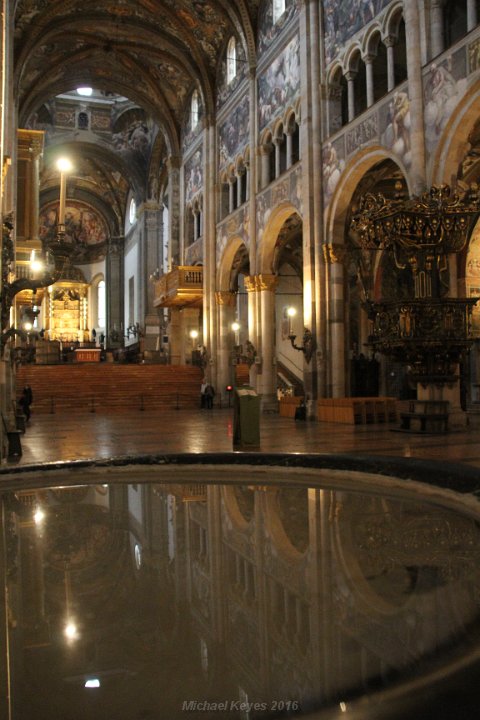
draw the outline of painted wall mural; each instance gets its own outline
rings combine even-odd
[[[185,184],[185,202],[189,203],[192,199],[203,187],[203,159],[202,150],[200,147],[185,164],[184,172]]]
[[[273,5],[272,0],[264,0],[259,10],[258,33],[258,52],[260,56],[275,40],[289,23],[292,18],[298,14],[299,0],[286,0],[285,5],[285,11],[275,24],[273,21]]]
[[[185,264],[191,266],[203,263],[203,241],[204,240],[200,239],[190,245],[185,251]]]
[[[250,217],[248,204],[241,208],[226,220],[218,226],[217,233],[216,251],[217,263],[220,262],[223,252],[230,238],[234,236],[241,237],[248,250],[250,243]]]
[[[99,260],[105,255],[108,235],[104,220],[93,208],[82,203],[68,200],[65,211],[65,231],[67,236],[75,238],[75,250],[72,259],[73,263],[85,263]],[[58,201],[43,208],[39,218],[39,237],[42,242],[54,240],[56,232],[58,215]]]
[[[333,194],[348,161],[349,157],[365,146],[371,144],[381,145],[395,154],[403,165],[407,168],[411,165],[410,116],[410,102],[407,92],[407,85],[403,84],[371,113],[355,124],[350,124],[343,134],[331,141],[324,144],[322,154],[324,197],[325,205],[329,202]]]
[[[243,150],[249,141],[249,99],[245,95],[240,103],[220,125],[219,130],[219,160],[220,168],[224,167],[234,160],[237,154]]]
[[[259,126],[260,130],[266,127],[270,121],[284,109],[298,94],[300,90],[300,74],[299,41],[298,36],[297,35],[277,57],[264,74],[259,77],[258,84]]]
[[[327,64],[331,62],[340,52],[347,41],[375,17],[389,4],[390,0],[341,0],[323,0],[325,28],[325,54]]]
[[[148,161],[156,134],[156,129],[150,119],[139,109],[134,109],[125,113],[118,118],[113,129],[112,140],[114,148],[122,157],[127,162],[132,162],[140,165],[142,169],[146,169]]]
[[[237,58],[236,69],[236,76],[232,79],[230,83],[227,83],[227,49],[225,48],[222,60],[220,64],[217,80],[217,93],[216,104],[217,110],[223,106],[228,98],[232,95],[239,86],[248,76],[248,63],[242,43],[236,41],[236,54]]]
[[[465,48],[461,48],[458,52],[447,57],[439,63],[433,63],[424,77],[425,136],[427,150],[432,151],[436,146],[439,138],[454,110],[461,96],[466,92],[466,55]]]

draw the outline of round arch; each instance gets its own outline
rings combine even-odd
[[[243,238],[239,236],[233,236],[228,240],[219,260],[216,283],[217,289],[224,291],[228,291],[230,288],[230,275],[234,258],[236,254],[243,244],[246,248],[247,247]]]
[[[451,183],[452,177],[457,177],[460,164],[467,154],[469,149],[469,136],[480,115],[480,82],[476,82],[464,95],[452,114],[438,143],[431,167],[431,184]]]
[[[262,235],[258,261],[259,273],[268,274],[272,274],[276,244],[280,231],[287,220],[294,214],[298,215],[303,223],[303,219],[298,210],[292,203],[286,201],[281,203],[272,210],[268,216]]]

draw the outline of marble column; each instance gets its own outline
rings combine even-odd
[[[175,156],[170,156],[167,161],[168,177],[168,197],[169,219],[169,233],[168,254],[169,252],[168,265],[170,271],[173,266],[180,265],[180,219],[181,215],[180,210],[180,171],[181,159]]]
[[[396,39],[392,36],[389,36],[384,39],[384,43],[387,49],[387,86],[388,92],[392,91],[395,86],[395,67],[394,63],[395,59],[394,48],[396,43]]]
[[[231,359],[234,342],[233,333],[231,329],[231,325],[235,318],[236,297],[235,293],[228,291],[217,291],[215,295],[218,319],[217,358],[218,365],[217,370],[217,394],[220,394],[223,406],[228,400],[225,390],[226,386],[230,384],[234,385],[233,368]]]
[[[444,49],[444,24],[443,20],[444,4],[444,0],[432,0],[430,11],[431,52],[432,59],[436,57],[442,53]],[[406,4],[412,4],[412,0],[409,0]],[[408,31],[407,33],[407,51],[408,49]]]
[[[281,146],[283,142],[283,138],[275,138],[273,142],[274,142],[275,156],[275,179],[279,178],[281,174]]]
[[[261,328],[261,343],[257,351],[258,355],[261,359],[261,370],[257,376],[257,390],[261,397],[261,407],[263,411],[278,409],[276,368],[274,364],[275,342],[275,289],[278,279],[275,275],[259,274],[256,279],[260,302]]]
[[[161,265],[161,250],[163,223],[161,217],[161,213],[157,203],[153,201],[149,201],[143,205],[144,224],[143,243],[144,247],[143,258],[144,256],[143,293],[145,310],[144,317],[145,334],[144,339],[144,349],[150,351],[156,350],[159,344],[159,314],[153,304],[154,298],[154,283],[149,279]]]
[[[293,141],[292,132],[291,130],[286,133],[286,169],[289,169],[292,165],[292,151]]]
[[[273,150],[273,145],[269,144],[267,145],[263,145],[259,148],[261,167],[261,189],[267,187],[270,181],[270,154]]]
[[[330,343],[330,354],[333,361],[330,365],[330,387],[329,397],[346,397],[345,366],[346,362],[345,351],[345,344],[346,340],[345,325],[344,280],[344,271],[343,262],[345,255],[345,249],[344,245],[324,244],[324,250],[329,279],[328,284],[330,296],[329,301],[329,314],[328,319]]]
[[[235,209],[235,191],[234,178],[229,178],[229,213],[232,213]]]
[[[353,71],[349,71],[344,75],[347,81],[348,95],[348,121],[351,122],[355,119],[355,89],[354,82],[358,72]]]
[[[107,345],[117,346],[123,339],[124,303],[124,236],[117,236],[109,238],[108,250],[106,264],[106,313],[107,317],[106,321],[107,335],[106,341]]]
[[[410,130],[411,152],[411,167],[410,174],[412,181],[412,193],[419,195],[426,189],[426,166],[424,120],[424,104],[421,56],[420,26],[417,0],[407,0],[404,4],[404,15],[406,35],[407,68],[408,80],[408,91],[410,106],[411,126]]]
[[[366,80],[367,102],[367,107],[371,107],[374,103],[374,86],[373,69],[373,65],[374,55],[367,55],[363,58],[366,68]]]
[[[478,21],[477,16],[477,5],[476,0],[467,0],[467,31],[469,32],[474,29],[477,25]]]

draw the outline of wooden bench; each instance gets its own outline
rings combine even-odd
[[[7,458],[20,457],[22,454],[22,450],[20,437],[21,431],[16,429],[14,430],[9,430],[7,423],[2,412],[2,421],[5,433],[7,437],[8,445]]]
[[[399,429],[407,431],[412,431],[412,421],[416,424],[416,431],[427,433],[446,432],[448,429],[449,401],[415,400],[409,401],[409,408],[408,412],[400,412],[401,425]]]
[[[385,423],[396,421],[397,417],[396,406],[396,399],[392,397],[345,397],[343,398],[320,398],[317,402],[317,412],[319,421],[323,421],[350,424]]]

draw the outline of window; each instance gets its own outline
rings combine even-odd
[[[79,129],[82,129],[87,130],[89,127],[89,118],[87,113],[85,112],[80,112],[78,115],[77,120],[77,124]]]
[[[281,16],[284,14],[285,10],[285,0],[273,0],[273,23],[277,23]]]
[[[130,202],[129,213],[129,217],[130,225],[134,223],[136,219],[136,203],[134,198],[132,198]]]
[[[105,281],[101,280],[98,284],[97,289],[97,327],[102,328],[106,328],[106,304]]]
[[[199,103],[198,92],[199,91],[195,90],[192,95],[191,104],[191,124],[192,130],[195,129],[198,124],[199,120]]]
[[[235,37],[232,37],[229,42],[227,48],[227,83],[230,84],[236,76],[237,72],[236,44]]]

